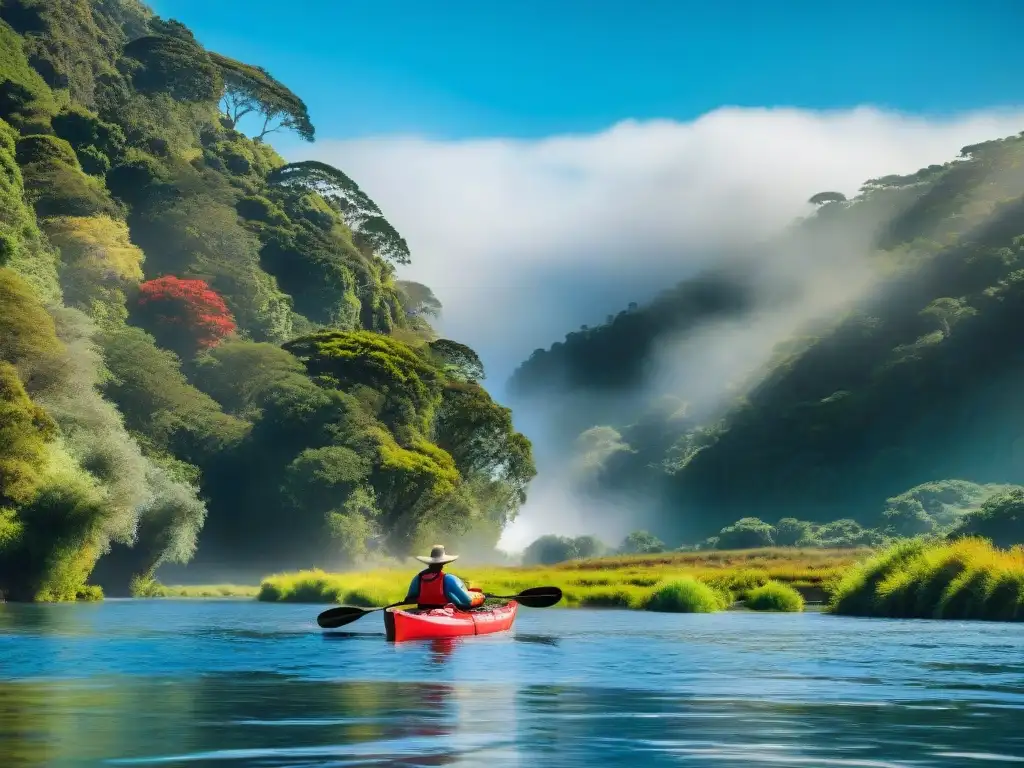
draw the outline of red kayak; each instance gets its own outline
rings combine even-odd
[[[406,611],[394,608],[383,611],[387,640],[397,642],[412,640],[445,638],[496,633],[510,629],[515,619],[518,603],[513,600],[496,607],[480,610],[462,611],[451,605],[444,608],[424,611]]]

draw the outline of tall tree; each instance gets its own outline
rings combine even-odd
[[[320,161],[304,161],[288,164],[276,169],[266,179],[271,185],[308,191],[318,193],[338,207],[356,237],[357,243],[369,248],[380,256],[398,264],[410,264],[410,252],[407,242],[384,217],[380,208],[353,180],[340,170]]]
[[[251,113],[260,114],[264,119],[262,129],[255,139],[259,141],[269,134],[282,130],[292,130],[305,140],[311,142],[315,140],[315,129],[310,120],[305,103],[289,89],[270,75],[266,69],[246,64],[219,54],[211,53],[211,57],[224,81],[224,89],[220,104],[223,116],[230,127],[235,128],[241,118]]]

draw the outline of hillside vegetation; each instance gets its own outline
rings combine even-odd
[[[318,162],[286,163],[265,140],[283,130],[313,142],[316,131],[302,99],[261,67],[208,51],[178,22],[157,18],[137,0],[2,0],[0,18],[0,593],[17,600],[60,600],[96,596],[95,583],[116,594],[147,587],[159,567],[174,563],[210,563],[255,577],[271,568],[353,563],[372,550],[399,556],[440,536],[494,544],[504,523],[516,514],[535,471],[529,442],[512,428],[510,411],[494,403],[480,383],[485,374],[473,350],[435,335],[428,321],[441,307],[427,286],[399,281],[395,267],[410,262],[409,246],[371,199],[342,171]]]
[[[726,263],[676,287],[645,307],[632,306],[602,325],[575,332],[521,364],[511,382],[516,408],[547,404],[571,423],[578,442],[565,448],[592,452],[596,470],[580,494],[635,499],[654,510],[650,531],[673,545],[695,544],[746,518],[773,526],[784,518],[822,525],[844,519],[898,535],[941,534],[955,526],[957,515],[977,509],[992,490],[1007,491],[1024,483],[1024,387],[1024,135],[964,147],[956,160],[911,174],[869,180],[851,200],[836,192],[812,197],[818,209],[767,246],[730,257]],[[726,380],[700,380],[723,394],[714,408],[693,409],[686,383],[650,394],[650,373],[662,342],[682,344],[723,323],[755,323],[754,317],[784,317],[792,304],[820,300],[821,311],[807,316],[774,346],[766,362]],[[831,306],[824,296],[853,266],[867,274],[869,289]],[[788,259],[803,266],[787,273],[775,266]],[[673,363],[684,368],[689,359],[683,350]]]

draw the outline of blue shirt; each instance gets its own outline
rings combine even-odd
[[[450,573],[444,573],[443,587],[446,598],[457,607],[468,608],[472,605],[472,597],[465,585],[458,577]],[[419,580],[420,574],[416,574],[411,582],[406,599],[410,602],[417,602],[419,594]]]

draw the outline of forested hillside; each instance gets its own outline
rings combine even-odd
[[[786,518],[824,523],[849,517],[869,526],[884,526],[886,504],[917,485],[953,479],[985,484],[1024,483],[1024,138],[1016,136],[964,148],[956,160],[908,175],[870,179],[853,199],[829,191],[810,198],[819,209],[771,243],[733,258],[644,307],[633,306],[604,325],[569,334],[565,341],[535,352],[512,376],[513,406],[555,402],[584,445],[601,435],[600,479],[582,495],[630,494],[655,508],[659,523],[651,529],[668,541],[695,543],[744,517],[773,522]],[[785,316],[790,306],[831,287],[825,278],[851,268],[850,253],[868,273],[867,287],[826,312],[807,316],[752,369],[731,380],[719,380],[689,355],[684,343],[723,322],[754,323]],[[656,387],[650,378],[659,345],[670,338],[675,346],[676,385]],[[722,395],[715,408],[691,408],[697,383]],[[799,271],[772,273],[773,265],[795,251],[810,255]],[[806,270],[817,270],[815,279],[801,280]],[[778,278],[764,290],[768,273]]]
[[[185,26],[155,17],[136,0],[1,0],[0,5],[0,474],[0,591],[10,599],[72,599],[94,593],[91,582],[114,594],[144,588],[161,565],[194,560],[257,576],[272,568],[337,565],[375,550],[400,556],[440,535],[495,542],[503,523],[515,514],[535,473],[530,445],[480,384],[485,375],[473,350],[435,335],[428,321],[441,307],[427,286],[397,280],[396,266],[410,261],[409,246],[357,184],[340,170],[315,162],[287,164],[266,141],[284,130],[313,142],[316,132],[301,98],[256,63],[240,62],[204,49]]]

